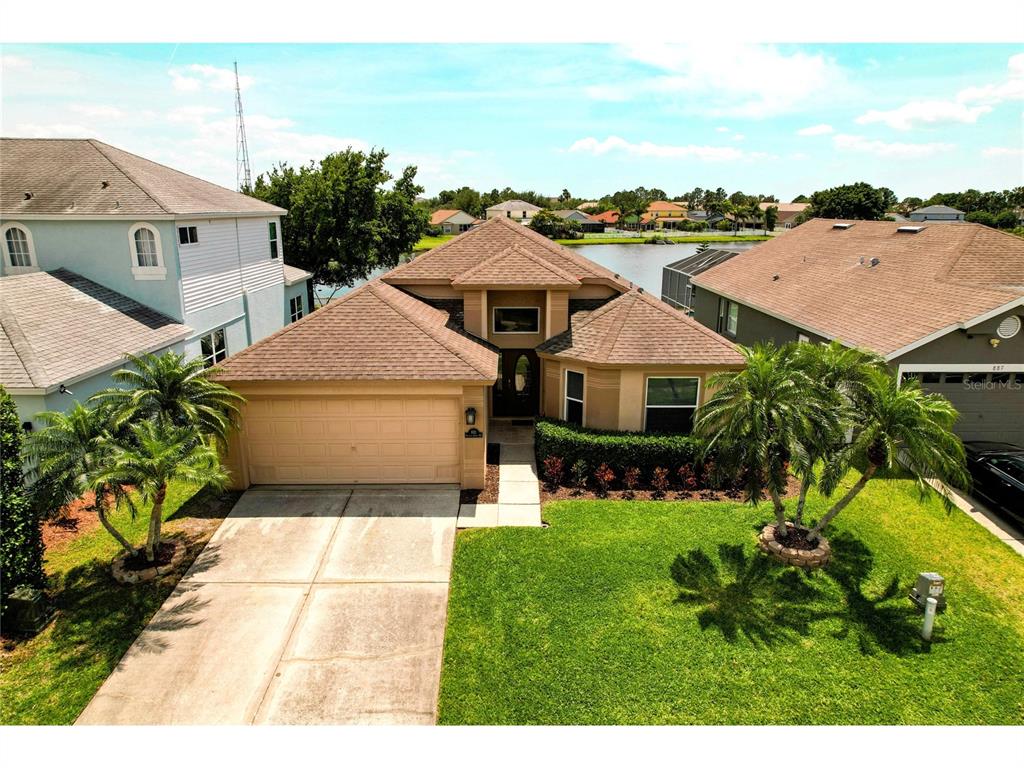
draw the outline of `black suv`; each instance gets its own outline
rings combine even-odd
[[[998,511],[1012,516],[1018,520],[1024,521],[1024,447],[1005,443],[977,441],[969,441],[964,443],[967,456],[967,466],[973,481],[973,493]]]

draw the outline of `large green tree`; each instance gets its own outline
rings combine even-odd
[[[45,575],[43,569],[43,547],[39,518],[29,500],[25,486],[22,459],[23,432],[14,401],[4,388],[0,385],[0,591],[0,612],[6,607],[7,597],[16,588],[23,585],[41,588],[45,586]]]
[[[864,182],[852,183],[814,192],[810,198],[810,208],[804,211],[804,219],[812,217],[835,219],[873,220],[881,220],[889,209],[896,204],[896,196],[886,187],[874,187]]]
[[[574,239],[581,236],[582,231],[579,223],[573,220],[561,218],[549,210],[542,210],[533,216],[528,226],[539,233],[553,239]]]
[[[766,234],[769,232],[774,230],[778,220],[778,209],[777,205],[771,205],[763,212],[764,224],[764,229]]]
[[[426,231],[428,224],[427,212],[415,205],[416,196],[424,190],[414,182],[416,167],[408,166],[397,180],[383,167],[388,154],[382,149],[364,153],[350,148],[296,169],[283,164],[260,176],[251,192],[254,196],[290,211],[282,223],[285,262],[313,272],[315,282],[338,288],[366,278],[376,269],[395,267],[403,255],[409,253]]]

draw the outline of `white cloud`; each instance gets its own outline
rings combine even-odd
[[[26,69],[31,67],[31,62],[28,58],[11,54],[5,54],[0,57],[0,70]]]
[[[630,142],[618,136],[610,136],[601,141],[594,137],[587,137],[574,142],[569,148],[569,152],[583,152],[599,156],[615,151],[621,151],[634,156],[665,158],[681,158],[690,157],[706,161],[727,161],[743,159],[746,155],[742,150],[732,147],[722,147],[702,145],[665,145],[646,141],[637,143]]]
[[[172,85],[175,90],[183,92],[195,92],[205,89],[216,91],[229,91],[235,89],[235,74],[233,69],[223,68],[200,64],[192,64],[182,68],[172,68],[168,72],[172,79]],[[253,77],[245,75],[240,75],[238,81],[242,91],[253,85]]]
[[[996,157],[1019,157],[1024,156],[1024,150],[1020,147],[989,147],[982,150],[982,155],[987,158]]]
[[[879,157],[894,158],[919,158],[931,156],[939,153],[951,151],[956,147],[952,144],[939,142],[917,143],[888,142],[868,139],[862,136],[845,134],[838,134],[833,137],[833,143],[837,149],[871,154]]]
[[[123,110],[111,105],[97,104],[74,104],[69,107],[69,110],[90,119],[109,120],[117,120],[123,118],[124,114]]]
[[[740,133],[735,133],[737,134],[733,134],[732,139],[734,141],[742,141],[745,139],[745,135]]]
[[[799,129],[796,133],[800,136],[813,136],[829,134],[833,132],[834,128],[828,124],[822,123]]]
[[[911,101],[895,109],[886,111],[870,110],[856,118],[855,122],[860,125],[883,123],[896,130],[907,131],[919,125],[929,125],[954,123],[971,124],[975,123],[979,117],[991,111],[992,107],[987,105],[971,106],[960,102],[948,101]]]
[[[659,72],[647,78],[635,78],[631,85],[631,95],[659,94],[668,97],[685,94],[703,96],[699,109],[703,114],[731,115],[761,118],[797,110],[813,98],[836,91],[845,81],[844,73],[833,60],[822,55],[802,52],[782,53],[775,46],[740,44],[730,46],[729,55],[723,58],[719,42],[709,42],[693,44],[646,43],[625,46],[620,49],[627,58],[646,65]],[[593,98],[627,98],[621,90],[611,91],[601,86],[595,86],[587,92]]]
[[[716,128],[716,131],[720,133],[726,133],[730,132],[730,128],[725,126],[721,126]]]
[[[856,118],[857,124],[883,123],[896,130],[907,131],[919,126],[950,124],[974,124],[982,116],[992,111],[994,106],[1007,101],[1024,100],[1024,53],[1010,57],[1007,64],[1007,79],[1000,83],[969,87],[959,91],[953,99],[919,100],[909,102],[897,108],[889,110],[870,110]]]

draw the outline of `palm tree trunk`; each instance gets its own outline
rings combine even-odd
[[[794,519],[794,523],[798,526],[803,526],[803,515],[807,494],[811,485],[810,472],[801,481],[799,496]]]
[[[151,512],[146,548],[147,560],[151,562],[155,560],[156,553],[160,543],[160,536],[162,520],[162,509],[166,494],[167,486],[164,482],[158,490],[154,498],[154,503]]]
[[[112,525],[107,517],[105,506],[101,504],[96,506],[97,511],[100,522],[110,535],[130,554],[134,554],[136,550],[120,532]]]
[[[810,532],[808,537],[812,542],[818,539],[822,530],[826,527],[837,514],[844,509],[865,486],[878,469],[877,465],[870,463],[861,476],[851,488],[826,514]]]
[[[785,536],[787,532],[785,511],[785,507],[776,489],[770,489],[770,495],[772,500],[777,523],[777,535]]]

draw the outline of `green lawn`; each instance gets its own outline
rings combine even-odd
[[[102,527],[93,528],[47,552],[46,566],[52,585],[50,592],[59,610],[54,621],[39,635],[0,655],[0,724],[63,724],[72,723],[180,578],[181,572],[150,584],[127,586],[116,583],[110,575],[110,563],[120,548]],[[167,496],[164,534],[189,544],[189,563],[210,538],[239,495],[231,493],[217,495],[180,485],[171,487]],[[134,542],[144,542],[147,522],[143,515],[132,521],[126,509],[111,515],[116,525]]]
[[[414,252],[420,252],[432,249],[452,239],[456,235],[437,235],[439,236],[424,235],[419,241],[413,249]]]
[[[1024,724],[1024,560],[960,512],[946,513],[937,501],[920,503],[909,480],[875,480],[836,520],[830,534],[835,556],[827,570],[809,576],[771,564],[763,571],[753,538],[770,511],[733,503],[667,502],[557,502],[544,508],[548,529],[510,528],[468,530],[457,534],[440,700],[442,724]],[[918,571],[935,570],[947,578],[948,611],[938,617],[933,644],[919,639],[920,616],[905,596]],[[823,500],[812,500],[812,517],[822,513]],[[679,584],[672,576],[677,557],[682,565]]]
[[[699,242],[717,243],[722,242],[747,241],[762,241],[771,239],[771,236],[761,235],[698,234],[680,236],[664,236],[663,238],[674,243]],[[643,237],[603,237],[572,239],[557,239],[557,243],[566,245],[632,244],[642,244],[646,237],[662,236],[651,232]]]

